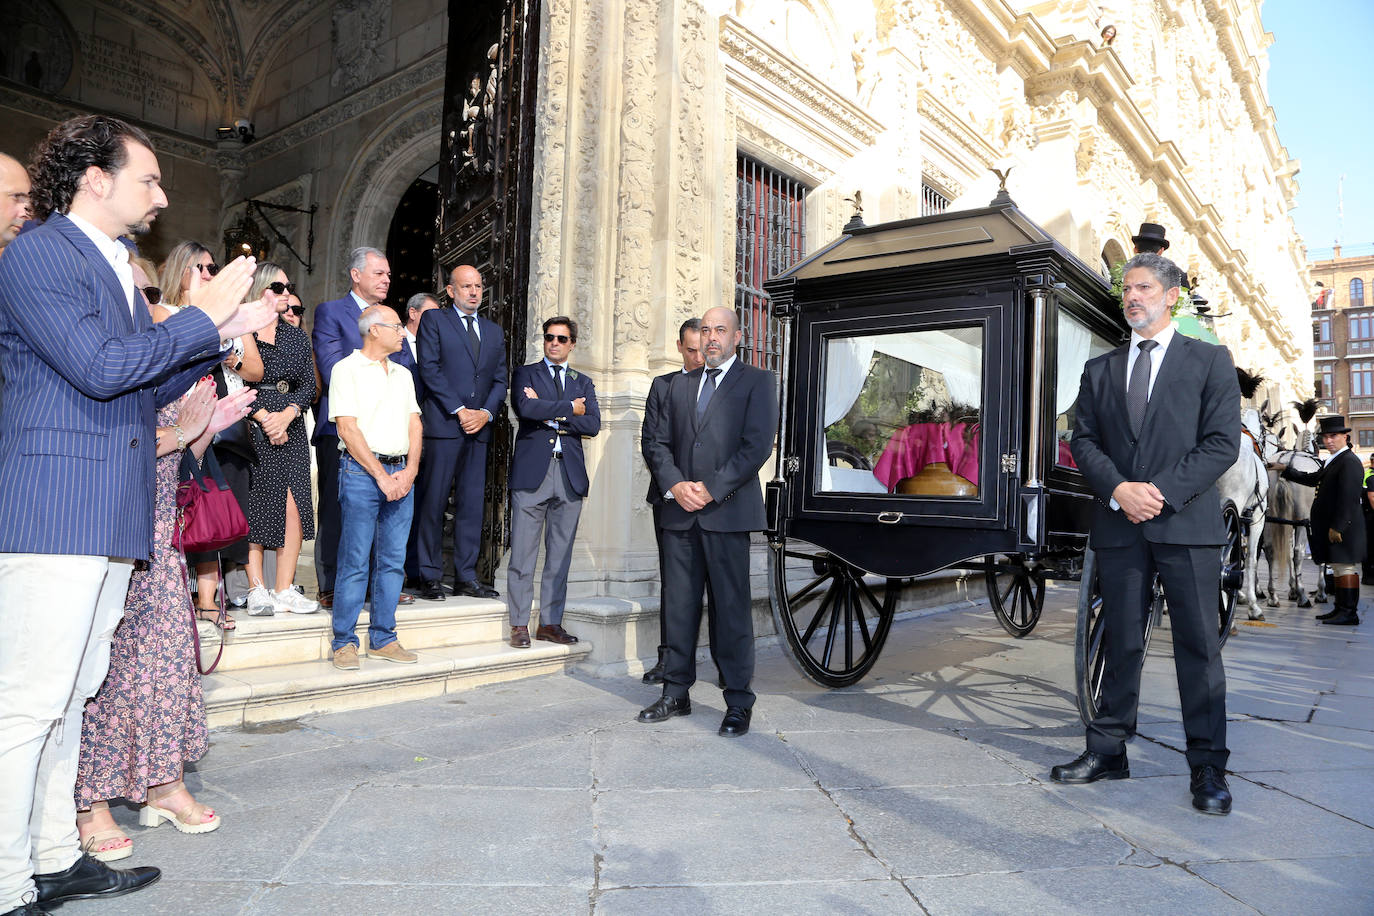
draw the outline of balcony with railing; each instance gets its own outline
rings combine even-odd
[[[1350,415],[1369,414],[1374,413],[1374,396],[1368,397],[1353,397],[1349,399],[1349,405],[1348,410]],[[1333,407],[1325,409],[1335,409]]]
[[[1314,343],[1313,352],[1315,357],[1326,357],[1335,358],[1334,342],[1327,342]]]

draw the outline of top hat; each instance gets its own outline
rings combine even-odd
[[[1132,241],[1139,246],[1141,242],[1149,243],[1151,247],[1158,246],[1161,252],[1167,249],[1171,243],[1165,238],[1166,232],[1162,225],[1146,222],[1141,224],[1138,234],[1132,237]]]
[[[1340,415],[1330,415],[1319,418],[1319,435],[1349,433],[1351,430],[1345,423],[1344,417]]]

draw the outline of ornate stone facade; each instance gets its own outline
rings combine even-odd
[[[1038,0],[542,0],[530,249],[530,326],[552,313],[573,314],[583,326],[576,361],[597,380],[606,426],[589,450],[594,478],[577,545],[573,588],[581,593],[633,599],[653,593],[653,548],[638,433],[643,398],[653,376],[676,364],[673,342],[679,321],[734,297],[736,154],[742,152],[806,185],[805,246],[810,251],[838,236],[860,190],[868,223],[920,215],[923,185],[961,208],[985,206],[998,185],[990,169],[1012,167],[1008,188],[1020,206],[1089,264],[1106,266],[1127,254],[1140,221],[1163,222],[1174,244],[1168,253],[1190,272],[1218,315],[1217,330],[1242,365],[1265,368],[1286,400],[1310,393],[1312,374],[1305,250],[1289,219],[1298,172],[1277,137],[1265,90],[1268,42],[1255,0]],[[354,244],[382,245],[393,210],[409,183],[438,160],[448,0],[388,4],[370,0],[190,0],[172,5],[148,0],[33,0],[34,18],[51,23],[53,73],[72,73],[60,90],[10,77],[0,90],[8,131],[0,149],[22,156],[51,122],[83,110],[116,110],[144,120],[154,131],[174,205],[151,240],[155,255],[186,235],[211,242],[250,197],[318,204],[314,274],[293,273],[307,303],[332,298],[344,289],[343,258]],[[107,98],[146,70],[137,56],[145,51],[170,63],[150,97]],[[214,129],[241,117],[257,124],[255,143],[216,142]],[[282,227],[299,251],[305,224],[284,215]],[[1098,38],[1106,15],[1120,36],[1109,48]],[[163,89],[186,87],[170,104]]]

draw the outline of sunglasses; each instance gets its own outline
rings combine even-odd
[[[295,285],[291,283],[272,282],[267,284],[266,288],[276,295],[281,295],[284,293],[289,293],[294,294],[296,290]]]
[[[216,276],[220,269],[219,266],[213,263],[198,265],[191,265],[191,268],[205,272],[211,277]]]
[[[162,292],[160,288],[152,286],[142,288],[149,305],[156,305],[160,303],[162,296]]]
[[[545,342],[552,342],[556,340],[562,344],[567,344],[570,340],[569,336],[565,335],[549,333],[545,333],[543,336]]]
[[[305,307],[302,305],[293,305],[288,307],[288,311],[299,317],[304,315]]]

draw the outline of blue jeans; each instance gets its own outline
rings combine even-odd
[[[333,630],[332,649],[337,650],[346,645],[359,646],[355,631],[368,589],[370,554],[373,558],[370,621],[368,633],[370,649],[377,650],[396,640],[395,613],[404,578],[403,565],[413,510],[414,488],[401,500],[388,501],[370,474],[347,453],[341,453],[339,469],[339,496],[341,518],[332,620]],[[384,468],[392,473],[403,468],[403,464]]]

